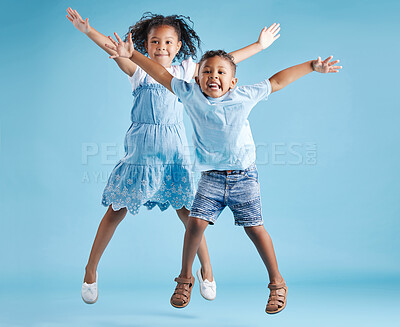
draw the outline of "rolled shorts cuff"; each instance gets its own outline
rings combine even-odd
[[[263,219],[261,219],[263,218],[255,220],[246,222],[238,221],[235,220],[235,224],[236,226],[245,227],[251,227],[260,226],[264,224]]]
[[[214,224],[216,220],[201,214],[202,213],[194,212],[191,211],[189,215],[189,217],[191,217],[201,219],[206,221],[209,222],[210,225],[214,225]]]

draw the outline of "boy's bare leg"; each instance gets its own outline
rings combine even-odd
[[[194,278],[192,275],[192,267],[195,256],[203,236],[204,231],[208,225],[207,221],[197,218],[189,217],[185,234],[182,259],[182,267],[180,275],[174,280],[178,283],[172,296],[170,302],[172,306],[179,308],[186,307],[189,303],[194,282]]]
[[[187,278],[192,278],[192,267],[195,256],[199,248],[205,230],[209,223],[207,221],[197,218],[189,217],[185,234],[184,241],[183,253],[182,258],[182,267],[180,277]]]
[[[199,260],[201,264],[201,270],[203,279],[207,279],[209,281],[213,281],[213,273],[208,250],[206,242],[204,235],[203,235],[201,239],[199,247],[197,251],[197,253]],[[189,215],[190,211],[184,207],[181,209],[176,210],[179,217],[185,226],[186,229],[188,224],[189,219]]]
[[[259,226],[246,227],[244,228],[246,233],[252,241],[256,247],[267,269],[269,276],[270,282],[274,284],[277,283],[283,282],[284,280],[279,271],[277,262],[274,250],[272,241],[269,235],[265,229],[263,225]]]
[[[85,273],[84,282],[90,284],[96,282],[96,273],[98,264],[101,257],[104,251],[112,237],[116,229],[119,224],[124,218],[127,212],[127,208],[123,208],[115,212],[110,205],[101,222],[98,228],[96,236],[93,244],[88,262],[85,269]]]
[[[265,311],[269,314],[274,314],[283,310],[286,306],[287,292],[286,284],[279,271],[275,254],[271,238],[262,225],[261,226],[245,227],[246,232],[256,247],[267,269],[269,275],[270,283],[268,286],[270,293],[267,305]]]

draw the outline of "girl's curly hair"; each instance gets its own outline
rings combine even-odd
[[[182,42],[182,47],[174,59],[186,59],[189,57],[196,59],[197,48],[200,48],[200,39],[196,32],[193,29],[193,23],[189,16],[177,15],[166,16],[150,13],[152,12],[145,12],[139,21],[134,25],[129,27],[129,29],[125,36],[125,42],[129,33],[132,33],[132,39],[135,49],[143,54],[147,54],[145,46],[149,32],[152,28],[164,25],[172,26],[176,31],[178,36],[178,40]]]

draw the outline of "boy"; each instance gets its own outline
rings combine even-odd
[[[265,311],[270,314],[278,313],[286,307],[287,287],[279,271],[271,238],[264,227],[261,212],[261,203],[257,169],[254,164],[255,160],[255,147],[247,117],[254,106],[261,100],[267,98],[269,94],[279,90],[301,77],[313,71],[324,73],[336,73],[342,66],[334,66],[339,60],[331,62],[332,56],[323,61],[319,58],[288,68],[257,84],[237,87],[236,65],[232,57],[223,50],[209,51],[204,54],[199,63],[199,74],[195,79],[197,83],[188,83],[174,77],[160,65],[134,50],[131,38],[128,35],[128,43],[123,42],[118,37],[119,43],[111,39],[115,47],[109,47],[118,53],[112,57],[127,57],[140,66],[157,81],[179,97],[191,119],[194,130],[193,140],[195,147],[195,169],[202,172],[185,235],[181,274],[175,279],[177,285],[170,302],[174,307],[182,308],[188,305],[194,281],[192,274],[192,265],[203,234],[207,226],[214,223],[226,205],[233,211],[236,225],[243,226],[246,233],[255,245],[268,271],[270,282],[268,286],[270,294]]]

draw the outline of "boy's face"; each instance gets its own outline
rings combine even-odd
[[[237,80],[234,75],[234,71],[231,63],[227,60],[218,56],[217,56],[206,59],[199,68],[199,72],[197,77],[195,78],[196,82],[200,87],[203,93],[212,98],[217,98],[222,96],[235,87]]]

